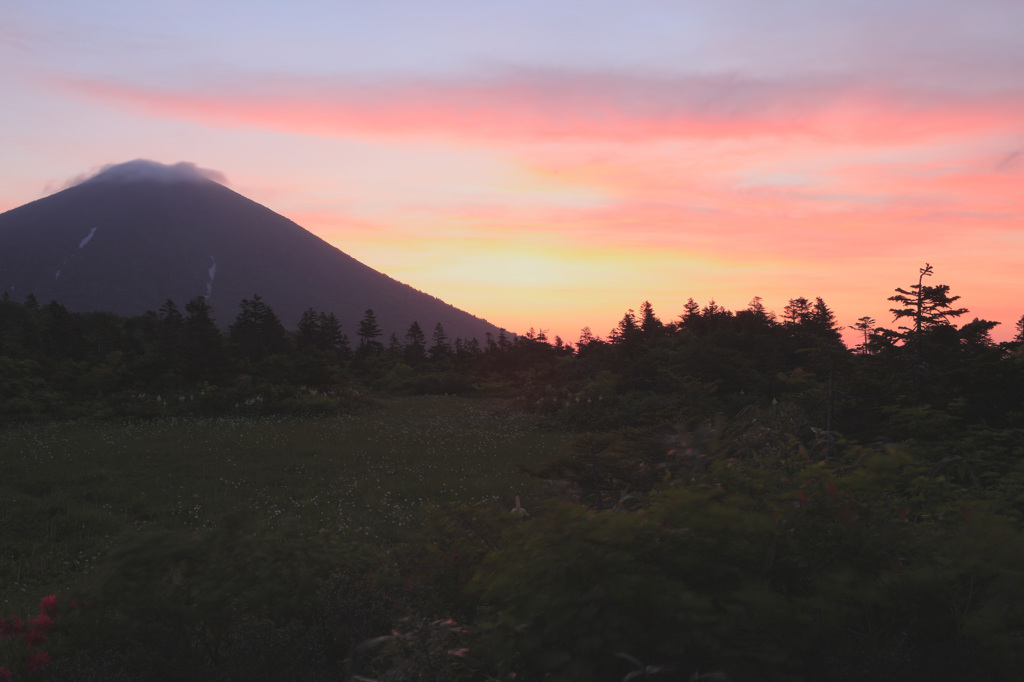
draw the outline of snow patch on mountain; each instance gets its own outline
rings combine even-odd
[[[93,237],[97,229],[95,226],[90,231],[88,235],[80,242],[79,247],[80,249],[85,247],[90,241]]]
[[[208,269],[208,280],[206,288],[206,297],[209,298],[212,292],[212,286],[216,271],[216,263],[215,259],[213,255],[210,255],[212,264]]]

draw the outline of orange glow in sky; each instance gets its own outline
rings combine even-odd
[[[286,216],[368,265],[516,333],[533,327],[575,342],[583,326],[604,337],[626,310],[649,300],[663,321],[674,321],[688,298],[742,310],[755,295],[778,314],[796,296],[823,297],[845,327],[866,315],[893,327],[887,296],[913,283],[925,261],[973,316],[1002,322],[992,337],[1008,340],[1024,310],[1024,109],[1023,6],[994,0],[869,3],[800,0],[780,7],[747,0],[718,3],[636,1],[627,13],[610,8],[599,17],[579,3],[439,3],[429,12],[398,2],[391,14],[372,8],[332,7],[301,0],[287,12],[269,3],[225,3],[207,11],[182,3],[97,3],[91,15],[66,2],[62,16],[26,6],[8,10],[0,42],[0,85],[5,93],[4,154],[0,161],[0,211],[51,193],[88,169],[141,157],[168,163],[187,161],[223,172],[232,188]],[[231,18],[242,11],[251,20],[240,26]]]

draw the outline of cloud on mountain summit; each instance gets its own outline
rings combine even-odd
[[[180,162],[173,164],[166,164],[146,159],[137,159],[132,161],[116,164],[107,164],[96,170],[74,177],[66,183],[64,189],[90,181],[119,182],[149,181],[168,182],[188,182],[211,181],[224,185],[228,184],[225,174],[216,170],[202,168],[191,162]]]

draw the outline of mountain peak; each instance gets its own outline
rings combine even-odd
[[[143,181],[169,183],[191,182],[196,183],[214,182],[226,185],[226,177],[218,171],[200,168],[191,162],[181,162],[174,164],[164,164],[146,159],[138,159],[119,164],[108,164],[86,180],[86,182],[136,182]]]
[[[17,300],[31,293],[40,301],[56,300],[72,311],[108,311],[123,315],[138,315],[159,309],[169,298],[180,306],[202,295],[223,327],[235,318],[241,301],[259,294],[291,329],[309,309],[334,314],[349,334],[354,334],[367,309],[372,309],[383,334],[403,335],[413,321],[430,327],[440,322],[450,338],[480,339],[501,333],[497,327],[370,268],[283,216],[214,181],[218,178],[190,163],[164,164],[142,159],[106,167],[90,179],[55,194],[0,214],[0,290]]]

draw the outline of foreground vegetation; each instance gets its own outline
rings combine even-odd
[[[976,319],[957,328],[952,321],[966,313],[945,286],[925,286],[926,266],[915,284],[895,291],[895,331],[858,319],[864,344],[847,350],[825,302],[793,299],[780,320],[754,301],[744,312],[690,302],[676,323],[662,323],[647,303],[602,340],[585,330],[574,347],[541,333],[455,345],[436,332],[432,347],[413,328],[404,343],[378,344],[368,324],[355,351],[315,341],[329,319],[311,312],[304,328],[274,348],[234,331],[203,348],[169,310],[136,320],[63,316],[55,307],[3,302],[2,368],[6,425],[0,436],[0,586],[0,668],[41,679],[568,680],[1014,680],[1024,665],[1024,534],[1024,327],[1013,342],[996,345],[987,334],[997,323]],[[46,334],[57,318],[78,337]],[[259,317],[247,301],[239,320]]]
[[[26,614],[43,594],[73,595],[91,606],[75,616],[81,627],[54,655],[60,678],[87,671],[97,680],[123,672],[132,679],[203,678],[206,668],[232,670],[239,680],[282,664],[287,669],[338,675],[358,642],[388,631],[402,606],[415,606],[426,586],[407,582],[425,569],[422,541],[425,528],[440,507],[472,505],[509,511],[517,494],[531,500],[538,483],[519,468],[540,465],[558,452],[566,436],[539,429],[534,419],[491,401],[426,397],[377,402],[353,413],[315,417],[172,418],[142,421],[64,422],[15,426],[0,434],[0,453],[6,473],[0,488],[4,543],[0,564],[4,611]],[[257,662],[251,649],[262,649],[275,663]]]

